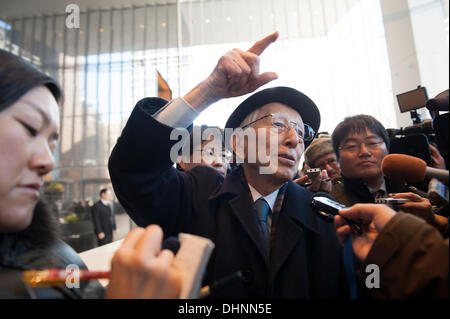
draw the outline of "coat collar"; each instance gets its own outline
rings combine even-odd
[[[306,241],[310,240],[310,234],[320,234],[317,217],[311,208],[311,199],[313,194],[304,188],[291,181],[289,181],[287,187],[283,203],[275,228],[275,235],[273,249],[271,252],[271,262],[270,264],[272,277],[275,278],[277,274],[294,250],[299,245],[299,241]],[[307,259],[307,251],[302,251],[303,256]]]
[[[313,193],[307,190],[303,187],[298,185],[292,181],[290,181],[285,194],[285,198],[283,204],[282,213],[301,224],[310,231],[315,233],[319,233],[318,223],[317,219],[317,215],[312,214],[311,201]]]
[[[298,185],[292,181],[289,180],[282,208],[282,213],[285,214],[303,225],[311,231],[318,233],[317,219],[315,215],[311,216],[311,214],[301,213],[302,210],[310,211],[311,207],[310,204],[313,193]],[[250,201],[252,200],[248,184],[242,179],[241,174],[238,170],[244,169],[240,166],[239,166],[226,176],[223,183],[219,185],[213,193],[209,196],[208,200],[214,200],[225,194],[238,195],[244,192],[248,194]]]
[[[241,176],[238,170],[242,170],[241,165],[233,170],[227,175],[222,184],[221,183],[214,192],[210,195],[208,199],[211,200],[215,199],[225,194],[232,194],[236,195],[241,193],[244,190],[248,191],[250,195],[250,191],[247,184],[246,190],[242,182]]]
[[[348,191],[356,196],[359,202],[372,203],[374,202],[373,196],[371,194],[368,188],[365,184],[362,179],[353,179],[347,178],[343,176],[344,186]]]
[[[316,214],[311,214],[311,201],[313,193],[298,185],[292,181],[289,181],[288,184],[280,215],[285,215],[290,218],[301,224],[309,230],[315,233],[319,233],[317,218]],[[251,203],[252,198],[247,184],[242,181],[241,176],[238,170],[243,168],[239,167],[231,172],[225,179],[223,183],[209,196],[209,200],[214,200],[225,194],[237,195],[241,195],[245,193],[249,203]]]
[[[248,185],[243,177],[242,171],[242,167],[238,167],[231,172],[225,179],[223,183],[210,195],[209,200],[215,200],[222,196],[227,196],[229,205],[230,205],[232,211],[257,248],[265,263],[268,270],[269,268],[269,261],[267,257],[262,237],[258,228],[257,220],[252,203],[253,203]]]
[[[344,187],[350,191],[351,193],[355,194],[359,202],[374,202],[373,196],[370,192],[368,187],[367,187],[362,179],[352,179],[343,177]],[[384,177],[385,181],[386,189],[388,193],[393,193],[400,192],[404,189],[405,183],[403,182],[397,182]]]
[[[271,260],[270,264],[268,258],[264,258],[266,265],[271,272],[274,277],[278,271],[296,246],[303,235],[305,229],[313,233],[319,233],[318,221],[316,215],[312,213],[310,204],[313,193],[298,185],[290,181],[287,186],[283,201],[282,208],[275,226],[276,232],[274,246],[270,256]],[[209,200],[215,200],[222,196],[226,196],[234,214],[253,242],[258,249],[262,257],[265,257],[265,253],[255,214],[248,212],[253,212],[252,199],[248,186],[242,178],[241,174],[238,170],[243,168],[237,168],[230,173],[223,182],[209,198]]]
[[[38,201],[33,211],[33,217],[30,225],[24,230],[20,232],[10,233],[0,233],[0,264],[7,265],[16,265],[21,262],[17,256],[39,248],[44,248],[53,243],[60,237],[60,226],[55,214],[50,211],[43,203],[42,201]]]

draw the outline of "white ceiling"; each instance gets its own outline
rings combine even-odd
[[[46,14],[48,15],[64,13],[67,5],[72,4],[77,4],[82,12],[88,9],[108,9],[112,7],[116,8],[125,7],[129,7],[133,5],[138,6],[148,4],[157,4],[176,3],[176,0],[94,0],[96,1],[90,0],[0,0],[0,17],[9,19],[10,18],[25,17],[29,16]]]
[[[135,50],[144,49],[144,36],[146,36],[147,48],[165,48],[178,46],[176,0],[100,0],[96,1],[86,0],[0,0],[0,16],[13,24],[13,30],[24,33],[23,40],[27,43],[32,35],[41,42],[42,20],[38,18],[33,28],[33,17],[45,15],[47,37],[44,44],[49,47],[54,46],[59,51],[63,51],[63,34],[67,34],[67,46],[66,51],[69,55],[73,54],[75,47],[75,29],[64,28],[65,8],[69,3],[76,3],[80,8],[81,13],[80,21],[81,27],[80,31],[89,33],[89,54]],[[276,30],[285,38],[310,38],[326,36],[327,32],[360,0],[190,0],[182,0],[180,28],[183,46],[237,42],[250,42]],[[120,15],[120,10],[115,11],[110,22],[110,9],[138,7],[152,4],[151,8],[134,10],[134,19],[131,10],[125,10],[123,24]],[[85,52],[84,47],[84,35],[79,37],[78,54]],[[118,45],[122,31],[125,35],[124,46]],[[90,11],[90,20],[87,24],[85,11],[89,9],[95,11]],[[58,15],[53,28],[51,15]],[[105,9],[100,21],[98,9]],[[102,29],[101,38],[98,29]],[[16,35],[18,39],[22,35]]]

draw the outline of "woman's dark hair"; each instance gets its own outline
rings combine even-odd
[[[355,115],[357,116],[347,117],[340,123],[336,127],[332,134],[332,140],[333,148],[338,158],[339,158],[339,148],[340,144],[348,135],[353,133],[356,134],[364,133],[367,130],[369,130],[381,137],[384,141],[388,150],[390,145],[389,136],[386,130],[382,124],[377,120],[373,117],[369,115]]]
[[[0,111],[2,111],[13,104],[29,91],[34,88],[40,86],[46,86],[50,91],[59,105],[62,105],[62,91],[59,85],[56,81],[39,70],[30,63],[11,53],[0,49]]]

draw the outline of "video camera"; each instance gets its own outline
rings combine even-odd
[[[422,159],[431,165],[431,152],[429,146],[430,143],[435,144],[446,162],[447,167],[449,167],[448,155],[449,149],[449,91],[447,90],[441,93],[433,99],[428,99],[427,89],[419,85],[416,89],[397,95],[398,102],[401,113],[410,112],[413,125],[398,129],[387,129],[390,140],[390,153],[397,153],[411,155]],[[423,121],[416,110],[426,107],[430,112],[432,119]],[[447,111],[447,113],[439,114],[442,111]]]

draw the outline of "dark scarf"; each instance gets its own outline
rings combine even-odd
[[[60,229],[57,217],[54,213],[50,212],[40,200],[34,208],[32,221],[26,229],[20,232],[14,233],[0,233],[0,264],[7,265],[14,265],[16,260],[16,256],[26,252],[28,250],[47,246],[52,243],[60,237]]]

